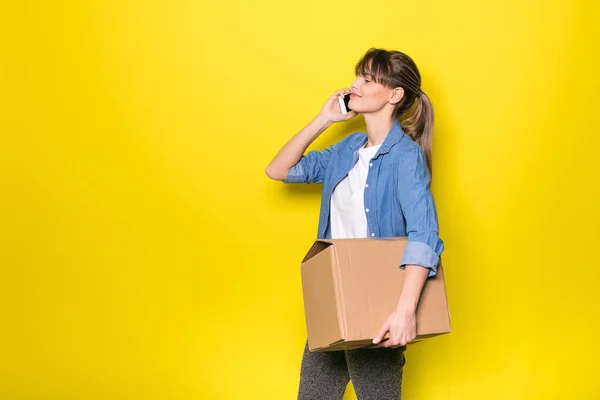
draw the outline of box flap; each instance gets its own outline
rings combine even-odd
[[[313,244],[302,261],[302,263],[303,263],[309,260],[317,254],[321,252],[334,243],[330,240],[318,240],[313,243]]]
[[[301,271],[303,293],[307,331],[310,332],[308,339],[309,349],[321,348],[343,339],[338,307],[339,307],[334,279],[333,262],[333,246],[325,243],[326,247],[319,251],[302,264]]]

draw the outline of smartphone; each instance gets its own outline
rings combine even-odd
[[[342,114],[346,114],[350,111],[352,111],[349,107],[348,105],[350,100],[350,93],[342,97],[338,97],[338,102],[339,100],[340,107]]]

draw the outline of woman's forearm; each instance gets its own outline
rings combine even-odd
[[[401,291],[397,307],[397,311],[407,313],[408,312],[412,313],[416,312],[422,290],[429,274],[429,269],[416,265],[406,265]]]
[[[301,130],[288,141],[273,159],[267,167],[265,172],[271,179],[283,181],[287,176],[289,169],[299,161],[310,144],[324,131],[333,123],[325,117],[318,115]]]

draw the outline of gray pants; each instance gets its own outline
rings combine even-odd
[[[402,372],[405,362],[404,353],[406,346],[393,349],[384,348],[325,352],[310,352],[306,343],[302,360],[298,400],[342,400],[347,384],[351,379],[358,400],[401,400],[401,392]]]

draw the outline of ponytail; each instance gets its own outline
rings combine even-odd
[[[415,97],[413,107],[410,107],[399,119],[404,132],[408,135],[420,146],[424,153],[426,158],[428,169],[432,174],[432,149],[434,116],[433,109],[430,99],[424,93],[420,93],[420,95]]]

